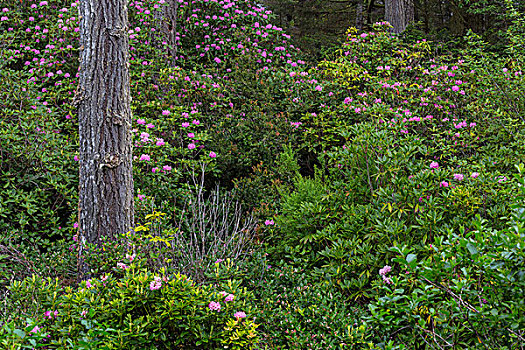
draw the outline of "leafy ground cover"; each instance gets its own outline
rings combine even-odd
[[[329,349],[519,348],[525,341],[524,290],[524,133],[524,15],[508,8],[509,25],[502,51],[495,51],[473,33],[466,36],[461,50],[428,41],[414,30],[401,37],[389,35],[387,23],[377,23],[365,33],[352,29],[320,62],[312,62],[290,43],[290,36],[272,23],[273,13],[251,1],[179,1],[177,30],[174,47],[162,33],[164,0],[129,3],[137,226],[133,233],[122,233],[120,240],[89,247],[93,278],[79,283],[76,278],[77,153],[78,141],[75,92],[77,87],[78,17],[75,1],[7,1],[0,11],[0,230],[0,287],[7,293],[1,304],[0,343],[7,349],[42,347],[52,348]]]

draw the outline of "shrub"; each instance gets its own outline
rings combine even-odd
[[[524,223],[525,186],[524,165],[519,165],[516,178],[521,185],[514,208],[514,212],[505,229],[497,230],[490,227],[487,221],[477,216],[472,229],[462,228],[457,232],[451,230],[445,235],[437,237],[428,245],[425,254],[419,253],[410,247],[400,244],[392,248],[396,255],[392,260],[393,266],[388,274],[382,272],[382,280],[375,283],[381,292],[378,299],[369,305],[371,313],[367,318],[368,324],[374,329],[373,338],[385,341],[393,340],[396,344],[414,348],[425,344],[436,347],[456,346],[475,349],[489,348],[514,349],[524,343],[524,320],[525,304],[522,297],[525,286],[525,252],[522,245],[525,236]]]
[[[217,265],[215,276],[208,276],[213,283],[221,283],[232,278],[253,292],[254,298],[253,302],[256,307],[252,310],[259,323],[260,341],[259,348],[270,349],[353,349],[357,347],[371,348],[373,343],[364,339],[368,329],[361,324],[364,309],[359,305],[345,302],[345,297],[330,282],[315,280],[307,269],[281,261],[275,266],[269,264],[267,253],[256,251],[248,259],[239,262],[228,260]]]
[[[113,241],[102,238],[100,244],[89,244],[86,248],[85,262],[90,267],[92,275],[97,276],[110,272],[113,268],[124,256],[144,259],[148,267],[155,272],[164,267],[171,273],[184,273],[200,284],[207,281],[206,276],[214,271],[216,262],[229,258],[238,262],[244,260],[254,248],[255,223],[251,215],[243,212],[234,192],[221,192],[218,187],[214,190],[209,192],[205,190],[202,182],[184,192],[186,198],[182,207],[173,214],[177,223],[172,223],[165,213],[156,211],[145,216],[145,222],[129,232],[121,234]]]
[[[56,282],[42,280],[35,277],[19,282],[14,282],[10,289],[12,299],[17,303],[24,303],[29,291],[36,291],[38,306],[32,313],[39,326],[38,334],[49,334],[46,343],[48,348],[81,348],[87,344],[92,348],[103,346],[110,349],[142,349],[146,348],[169,349],[175,348],[188,349],[252,349],[257,342],[258,336],[248,300],[252,297],[246,290],[231,282],[216,288],[208,286],[200,287],[183,275],[166,275],[164,270],[154,274],[139,266],[141,262],[137,261],[128,267],[117,267],[115,273],[124,275],[120,279],[110,274],[84,281],[76,288],[60,288]],[[31,344],[31,338],[20,337],[21,333],[17,331],[19,346]],[[4,334],[12,338],[12,325],[4,326]],[[17,323],[24,327],[24,319]]]

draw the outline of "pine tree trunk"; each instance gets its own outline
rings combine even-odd
[[[150,40],[158,49],[163,50],[166,42],[168,47],[167,54],[170,58],[170,65],[175,67],[177,52],[177,42],[176,38],[177,30],[177,14],[179,3],[177,0],[167,0],[165,5],[162,6],[160,10],[155,11],[154,15],[155,21],[155,31],[150,33]]]
[[[390,23],[393,27],[393,33],[400,33],[404,31],[409,23],[414,21],[414,5],[413,0],[385,0],[385,20]]]
[[[359,0],[357,4],[356,11],[356,28],[360,30],[362,30],[364,25],[365,20],[364,7],[364,2],[363,0]]]
[[[80,147],[79,196],[79,231],[81,249],[87,243],[99,244],[102,236],[114,239],[116,234],[127,232],[133,227],[134,219],[132,162],[131,107],[129,65],[129,54],[127,0],[81,0],[79,5],[80,23],[80,47],[79,106],[78,110]],[[80,250],[81,274],[87,274],[90,268],[81,262],[84,251]]]

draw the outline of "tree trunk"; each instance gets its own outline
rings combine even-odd
[[[81,275],[89,274],[89,267],[83,263],[83,249],[86,243],[99,244],[101,237],[115,238],[117,234],[129,231],[134,223],[132,160],[131,107],[129,67],[129,52],[127,0],[81,0],[79,5],[80,23],[80,44],[79,107],[78,111],[79,123],[80,154],[79,189],[79,213],[80,259]]]
[[[393,27],[393,33],[400,33],[404,31],[409,23],[414,21],[414,5],[413,0],[385,0],[385,20],[390,23]]]
[[[157,31],[150,33],[150,42],[156,42],[159,48],[165,47],[162,42],[166,41],[168,48],[168,55],[170,58],[170,65],[175,67],[177,52],[177,42],[176,38],[177,30],[177,14],[179,3],[177,0],[168,0],[166,5],[162,6],[161,10],[155,12],[156,26]]]
[[[375,4],[375,0],[367,0],[366,17],[366,24],[367,26],[371,26],[372,24],[372,12],[374,8]]]
[[[362,30],[364,25],[365,18],[364,9],[364,1],[362,0],[358,0],[357,6],[356,9],[356,28],[360,30]]]

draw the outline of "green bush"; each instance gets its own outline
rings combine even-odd
[[[239,262],[230,260],[218,264],[216,272],[210,279],[213,283],[223,283],[228,280],[235,280],[253,292],[254,298],[252,302],[255,306],[252,312],[257,318],[259,325],[260,340],[259,349],[337,349],[372,348],[373,343],[364,339],[368,329],[362,325],[364,310],[361,305],[346,301],[343,294],[327,281],[320,282],[312,277],[308,269],[280,261],[275,266],[269,265],[268,254],[260,251],[254,251],[250,258]]]
[[[525,251],[522,246],[525,235],[524,205],[525,201],[525,169],[522,163],[517,169],[521,172],[515,177],[521,183],[512,216],[504,230],[494,230],[487,221],[478,216],[472,229],[461,227],[458,233],[451,230],[445,235],[437,237],[428,245],[426,254],[419,253],[410,247],[399,244],[391,249],[397,255],[392,259],[393,265],[389,273],[382,273],[382,279],[375,284],[381,290],[378,299],[369,305],[371,313],[367,318],[367,324],[374,329],[369,338],[393,341],[400,347],[414,348],[426,344],[437,347],[452,346],[473,349],[497,348],[502,349],[516,349],[523,343],[525,324],[525,303],[522,296],[525,285]]]
[[[115,268],[115,274],[123,274],[123,278],[116,278],[110,274],[84,281],[76,288],[60,288],[57,282],[34,277],[20,282],[15,282],[9,287],[11,301],[16,304],[32,304],[26,299],[29,295],[38,305],[31,305],[33,320],[37,320],[37,335],[51,335],[41,344],[52,348],[94,349],[102,347],[110,349],[223,349],[252,349],[258,341],[258,335],[251,310],[250,293],[231,282],[223,284],[223,288],[207,286],[200,287],[183,275],[165,275],[161,270],[157,275],[134,263],[129,266],[121,264]],[[35,337],[25,337],[22,332],[13,332],[13,324],[4,325],[0,341],[9,344],[16,341],[22,347],[32,344]],[[26,328],[25,319],[18,319],[18,329]]]

